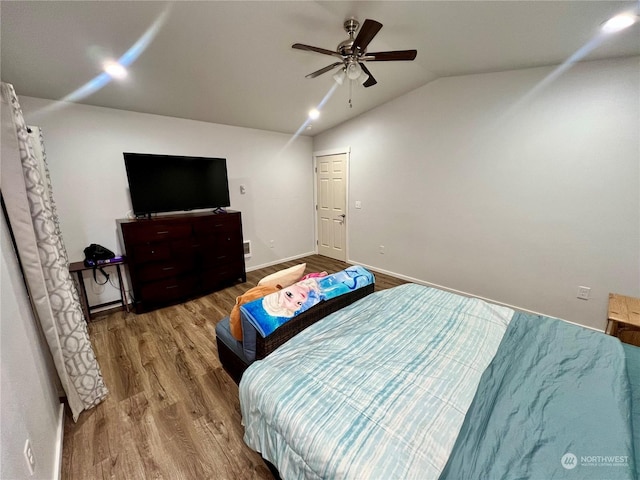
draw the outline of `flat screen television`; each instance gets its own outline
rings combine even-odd
[[[123,152],[133,210],[135,216],[148,215],[154,213],[183,211],[208,208],[217,209],[230,206],[226,158],[214,158],[131,153]]]

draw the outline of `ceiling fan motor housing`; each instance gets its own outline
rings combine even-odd
[[[344,56],[348,56],[353,55],[354,52],[353,52],[352,48],[354,40],[353,39],[349,39],[342,42],[337,46],[337,50],[340,55]]]

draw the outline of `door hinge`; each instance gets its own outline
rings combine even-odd
[[[319,241],[317,239],[316,241],[316,245],[319,245]]]
[[[314,170],[316,174],[317,172],[317,167],[314,167]]]
[[[316,203],[315,208],[316,212],[318,210],[318,206]]]

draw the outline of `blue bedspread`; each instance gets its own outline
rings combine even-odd
[[[439,480],[482,479],[581,479],[635,479],[633,436],[631,428],[631,398],[624,353],[620,342],[615,338],[553,319],[521,313],[516,313],[491,364],[484,374],[446,467]]]
[[[403,479],[436,480],[447,460],[483,372],[493,357],[513,313],[512,309],[418,285],[409,284],[375,293],[321,320],[293,338],[265,359],[254,363],[244,373],[239,389],[246,443],[277,467],[283,479]]]
[[[634,438],[636,478],[640,478],[640,347],[622,343],[622,347],[625,352],[627,369],[632,395],[631,401],[632,423]]]

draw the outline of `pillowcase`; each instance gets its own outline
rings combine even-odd
[[[246,303],[263,297],[279,290],[279,288],[275,286],[258,286],[250,289],[242,295],[237,297],[235,305],[231,311],[229,324],[231,333],[238,341],[243,341],[243,332],[241,324],[240,311],[240,306]]]
[[[281,270],[265,277],[258,282],[258,286],[279,286],[283,288],[290,286],[299,281],[304,274],[306,267],[306,263],[304,263],[296,266]]]

